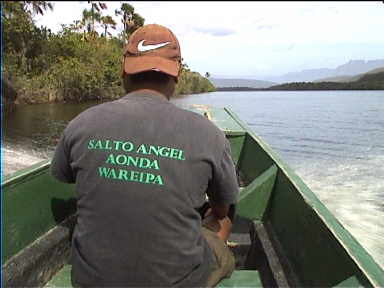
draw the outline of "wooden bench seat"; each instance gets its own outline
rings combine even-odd
[[[235,270],[232,274],[230,278],[223,279],[218,285],[217,287],[219,288],[238,287],[262,287],[262,283],[259,274],[257,270]]]
[[[230,278],[223,279],[218,285],[217,287],[223,288],[232,287],[262,287],[260,277],[258,271],[254,270],[235,270],[232,274]],[[71,266],[67,264],[46,284],[45,288],[66,287],[72,287],[71,282]]]
[[[72,287],[71,280],[71,265],[67,264],[61,269],[61,270],[54,275],[54,276],[44,287],[48,288],[48,287],[52,288],[57,287]]]

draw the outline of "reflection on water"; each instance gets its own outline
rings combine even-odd
[[[220,107],[229,107],[274,149],[278,152],[283,160],[288,163],[328,208],[374,257],[377,262],[384,267],[384,144],[384,91],[326,91],[280,92],[219,92],[196,95],[172,101],[177,105],[200,104],[207,104]],[[3,149],[6,174],[45,158],[50,158],[62,130],[68,122],[80,112],[98,102],[80,104],[47,104],[28,106],[19,106],[11,116],[4,119],[4,138]]]
[[[50,149],[55,146],[62,131],[65,127],[67,123],[82,111],[89,107],[102,102],[90,102],[81,104],[73,103],[56,103],[33,105],[17,105],[14,112],[6,116],[4,120],[3,133],[4,139],[6,143],[19,144],[30,146],[37,149]]]
[[[3,127],[3,143],[2,147],[3,159],[3,174],[6,175],[13,173],[18,170],[52,157],[55,147],[58,142],[62,132],[68,122],[85,109],[102,102],[88,102],[86,103],[54,103],[34,105],[17,105],[12,113],[5,115]]]

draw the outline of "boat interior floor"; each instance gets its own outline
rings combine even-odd
[[[230,278],[223,279],[216,287],[267,287],[290,286],[285,279],[277,279],[271,268],[274,265],[268,257],[265,250],[268,249],[268,245],[259,239],[263,236],[263,226],[260,222],[259,229],[253,222],[237,216],[228,244],[234,254],[236,261],[236,269],[232,274]],[[71,271],[71,266],[68,264],[65,264],[44,287],[71,287],[71,281],[70,277]],[[280,271],[278,275],[284,275]]]

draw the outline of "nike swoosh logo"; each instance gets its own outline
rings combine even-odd
[[[146,45],[144,47],[143,43],[146,41],[144,40],[143,40],[139,42],[138,47],[137,46],[138,51],[143,52],[160,48],[170,43],[171,42],[158,43],[160,44]]]

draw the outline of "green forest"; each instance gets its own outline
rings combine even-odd
[[[87,1],[89,8],[82,10],[82,18],[62,26],[59,32],[55,33],[43,26],[37,27],[34,18],[38,15],[44,15],[47,11],[55,9],[52,3],[47,1],[1,1],[2,10],[3,40],[3,65],[2,76],[4,104],[12,102],[24,104],[71,101],[79,102],[100,99],[112,99],[119,98],[125,94],[122,84],[121,69],[123,48],[130,34],[145,23],[144,17],[137,13],[132,5],[124,3],[115,11],[115,16],[119,17],[120,22],[116,23],[111,15],[106,15],[107,3],[92,1]],[[214,87],[208,78],[190,70],[187,64],[183,60],[182,69],[176,91],[177,96],[196,93],[216,91]],[[113,36],[111,32],[119,27],[123,28],[117,36]]]
[[[375,73],[368,73],[360,77],[357,80],[349,82],[293,82],[276,85],[266,88],[237,87],[225,87],[217,88],[217,91],[281,91],[289,90],[287,91],[313,90],[384,90],[384,72],[379,72]]]
[[[270,87],[264,90],[384,90],[384,72],[377,72],[379,73],[366,74],[359,78],[358,80],[350,82],[297,82],[287,83]]]

